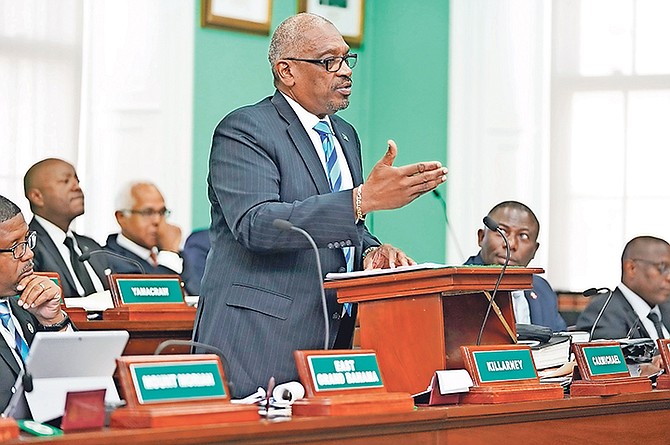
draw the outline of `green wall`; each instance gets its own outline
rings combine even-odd
[[[349,108],[339,114],[357,127],[363,146],[364,177],[384,152],[387,139],[395,139],[399,149],[396,166],[434,159],[446,164],[448,68],[448,2],[444,0],[427,0],[407,3],[401,0],[366,0],[364,42],[362,46],[353,50],[359,54],[359,62],[354,71],[353,92]],[[199,27],[200,2],[196,2],[198,10],[195,37],[193,191],[193,228],[206,227],[209,223],[209,205],[206,186],[207,167],[212,131],[223,116],[240,106],[256,102],[274,92],[267,56],[269,37],[240,32]],[[417,261],[444,262],[446,233],[443,205],[433,194],[427,194],[402,209],[378,212],[367,218],[368,227],[383,241],[399,246]],[[295,13],[297,0],[273,0],[272,30],[285,18]],[[444,184],[439,191],[445,196]]]

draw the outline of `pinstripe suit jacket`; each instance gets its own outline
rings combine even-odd
[[[320,297],[320,286],[314,254],[307,240],[297,232],[276,230],[272,224],[276,218],[287,220],[310,233],[318,246],[324,274],[345,270],[346,264],[342,250],[333,246],[335,242],[353,245],[356,249],[356,267],[360,269],[362,249],[379,244],[362,223],[355,224],[351,190],[330,193],[327,177],[312,143],[295,113],[282,95],[276,91],[274,96],[232,112],[221,121],[214,132],[209,164],[208,190],[212,222],[211,249],[207,258],[194,330],[194,339],[220,348],[229,362],[228,377],[233,395],[237,398],[254,392],[258,386],[266,387],[269,377],[274,376],[278,383],[298,378],[292,351],[299,349],[320,349],[323,345],[323,318]],[[334,132],[344,152],[356,186],[363,181],[359,137],[352,126],[336,116],[331,116]],[[341,309],[332,293],[326,296],[331,319],[330,344],[335,340]]]

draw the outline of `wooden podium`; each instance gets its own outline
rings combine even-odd
[[[324,282],[324,288],[336,290],[339,302],[358,303],[361,348],[374,350],[385,376],[385,384],[389,391],[415,394],[425,390],[436,370],[465,368],[460,349],[461,345],[475,345],[488,303],[485,292],[492,292],[502,267],[492,266],[460,266],[411,271]],[[505,327],[493,309],[486,324],[481,344],[512,344],[517,340],[510,291],[532,288],[532,275],[544,270],[515,267],[508,267],[499,287],[495,300],[512,334]]]

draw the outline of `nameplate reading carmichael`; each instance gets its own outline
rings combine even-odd
[[[382,388],[383,384],[376,356],[375,354],[352,354],[348,355],[315,355],[306,357],[316,392],[334,390]]]
[[[533,379],[537,379],[537,374],[532,359],[530,349],[507,349],[509,350],[489,351],[473,351],[472,355],[482,383],[500,382]]]
[[[628,369],[623,354],[621,347],[617,345],[609,345],[607,346],[587,346],[583,347],[583,351],[586,362],[592,376],[620,373],[628,373]]]
[[[151,304],[174,303],[183,303],[184,299],[179,277],[170,278],[117,278],[116,283],[123,304]]]
[[[226,393],[216,359],[209,361],[179,362],[150,363],[146,364],[130,364],[129,368],[139,404],[166,402],[202,400],[226,397]]]

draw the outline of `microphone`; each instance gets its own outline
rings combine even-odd
[[[607,290],[608,294],[604,304],[600,310],[589,333],[589,342],[593,339],[593,335],[596,327],[605,309],[608,305],[613,295],[612,290],[606,287],[600,288],[590,288],[584,291],[583,295],[587,297],[596,296],[594,295],[600,294]]]
[[[492,231],[496,231],[504,240],[506,249],[506,257],[500,273],[497,280],[486,310],[477,339],[476,346],[480,345],[484,329],[488,318],[501,281],[507,266],[508,266],[510,258],[510,251],[509,242],[503,231],[499,228],[499,224],[488,215],[483,218],[483,222],[488,229]]]
[[[220,357],[225,376],[228,380],[228,386],[231,393],[234,393],[234,387],[233,382],[229,380],[230,376],[228,363],[223,352],[218,348],[214,346],[191,340],[184,340],[170,339],[162,342],[157,346],[154,352],[154,355],[160,355],[164,349],[170,346],[188,346],[200,348],[216,354]]]
[[[313,249],[315,254],[317,267],[319,287],[321,294],[322,305],[324,321],[324,350],[329,350],[329,334],[330,328],[327,305],[324,288],[323,287],[323,276],[321,262],[317,246],[314,240],[310,234],[304,230],[294,225],[289,221],[280,219],[276,219],[272,222],[274,227],[281,230],[290,230],[298,232],[307,238]]]
[[[78,257],[78,260],[83,263],[88,260],[92,256],[100,254],[107,255],[120,259],[124,261],[132,264],[141,271],[141,274],[146,274],[145,270],[141,263],[136,260],[119,254],[111,251],[105,250],[87,250]]]

